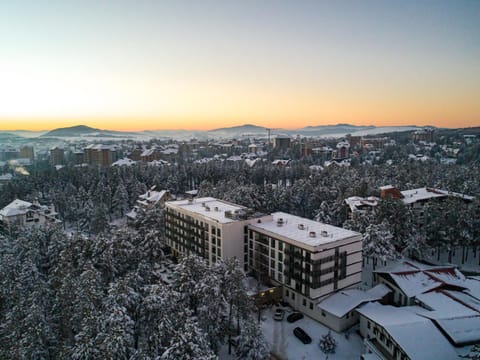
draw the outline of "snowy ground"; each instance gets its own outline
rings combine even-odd
[[[327,334],[329,330],[327,327],[312,319],[306,316],[302,319],[294,323],[288,323],[286,319],[288,312],[285,315],[283,321],[274,321],[273,316],[275,306],[262,311],[262,327],[265,337],[272,347],[272,352],[280,359],[291,360],[326,359],[326,355],[319,348],[318,343],[321,336]],[[358,359],[364,351],[363,340],[352,328],[348,332],[348,340],[344,334],[340,334],[333,331],[331,333],[337,342],[337,346],[335,354],[330,354],[327,359]],[[293,329],[298,326],[300,327],[313,339],[311,344],[305,345],[293,335]],[[292,310],[287,307],[288,311]]]

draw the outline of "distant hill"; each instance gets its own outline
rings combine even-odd
[[[101,132],[102,130],[83,125],[79,125],[75,126],[62,128],[58,128],[50,131],[42,135],[42,136],[47,137],[72,137]]]
[[[110,139],[137,139],[142,140],[154,138],[165,139],[174,139],[183,140],[193,138],[202,139],[213,138],[226,139],[248,137],[261,137],[266,138],[268,134],[267,128],[251,124],[213,129],[208,131],[192,130],[148,130],[136,132],[126,132],[96,129],[85,125],[80,125],[69,127],[54,129],[40,136],[46,138],[50,137],[69,138],[99,139],[103,138]],[[271,132],[272,137],[279,134],[293,136],[297,135],[311,137],[342,137],[348,134],[362,136],[393,132],[415,130],[419,128],[415,126],[381,127],[371,126],[359,126],[348,124],[337,124],[335,125],[328,125],[308,126],[296,129],[289,129],[273,128]]]
[[[249,124],[243,125],[230,127],[220,128],[207,131],[208,137],[221,137],[225,138],[234,137],[238,137],[252,135],[258,136],[259,135],[266,135],[267,131],[265,127]]]
[[[127,132],[107,130],[103,130],[83,125],[71,126],[73,127],[58,128],[50,131],[42,135],[42,137],[67,137],[74,138],[78,137],[87,138],[130,138],[140,136],[141,132]]]
[[[16,134],[4,132],[0,132],[0,140],[14,139],[18,139],[22,138],[22,137]]]

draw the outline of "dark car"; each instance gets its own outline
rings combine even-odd
[[[304,344],[310,344],[312,341],[311,337],[301,328],[300,327],[296,327],[293,331],[294,335]]]
[[[293,313],[287,316],[287,320],[290,324],[291,323],[295,322],[303,318],[305,316],[301,313],[297,312],[293,312]]]

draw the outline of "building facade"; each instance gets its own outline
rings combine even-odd
[[[337,291],[357,286],[361,283],[362,261],[362,236],[358,233],[285,213],[279,212],[268,215],[256,213],[251,209],[212,198],[199,198],[166,202],[166,241],[174,256],[189,254],[197,254],[213,264],[217,259],[237,258],[245,272],[250,273],[261,282],[282,288],[283,298],[293,307],[315,319],[322,322],[322,313],[316,305],[328,296]]]
[[[206,259],[208,263],[213,263],[218,259],[225,259],[234,257],[238,259],[242,267],[246,272],[247,256],[246,249],[248,245],[248,224],[257,221],[271,220],[271,216],[259,214],[248,208],[210,197],[206,197],[175,201],[165,202],[166,241],[174,256],[196,254]]]
[[[283,286],[283,298],[295,308],[322,322],[321,314],[315,306],[327,296],[339,290],[353,287],[361,284],[362,258],[362,234],[281,212],[272,213],[272,221],[249,224],[248,245],[248,268],[262,281],[270,280],[274,285]]]
[[[50,150],[50,164],[54,166],[57,165],[63,165],[65,164],[65,160],[64,149],[56,147],[55,147]]]

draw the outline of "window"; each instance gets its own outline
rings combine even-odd
[[[295,293],[292,292],[291,296],[292,300],[295,300]]]
[[[279,241],[278,245],[278,249],[282,251],[283,249],[283,242],[281,242]]]
[[[283,254],[282,253],[278,253],[278,259],[279,261],[283,261]]]
[[[273,258],[275,258],[275,250],[273,249],[271,249],[270,256]]]
[[[278,271],[281,272],[283,271],[283,264],[282,263],[278,263],[277,267],[278,265]]]
[[[274,248],[275,248],[275,239],[272,238],[271,241],[271,247]]]
[[[309,305],[310,310],[313,310],[313,304],[311,301]]]
[[[367,329],[370,329],[371,327],[370,321],[367,321]]]
[[[326,314],[322,309],[321,315],[322,313],[322,317],[323,315],[325,318]]]
[[[288,291],[287,289],[285,294],[287,298],[289,295],[289,290]]]
[[[306,299],[303,299],[302,304],[305,308],[306,306]]]
[[[217,236],[220,237],[221,237],[221,230],[219,227],[217,230]]]

